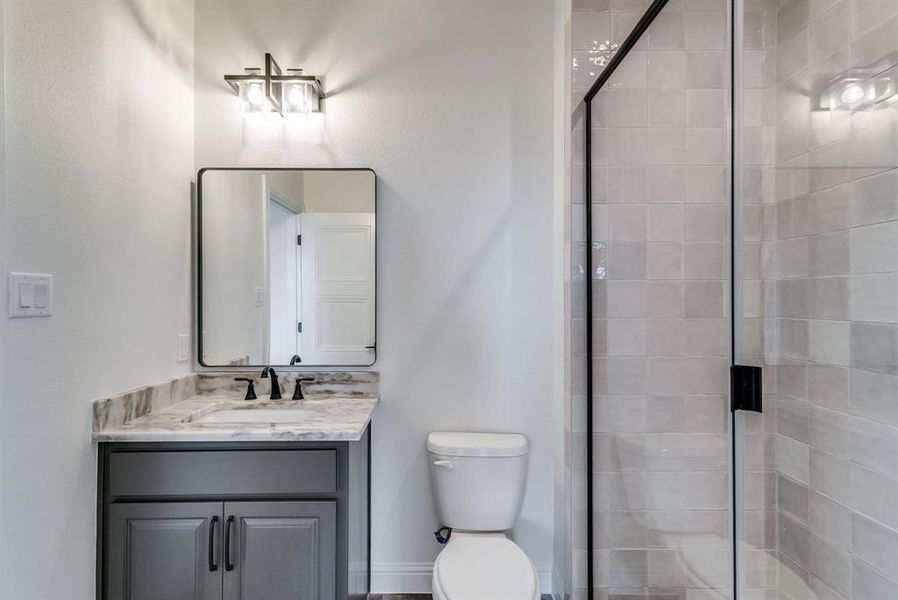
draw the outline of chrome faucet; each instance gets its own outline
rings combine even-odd
[[[270,373],[271,385],[270,400],[278,400],[282,398],[276,371],[271,367],[269,366],[264,368],[261,374],[261,378],[268,378]]]

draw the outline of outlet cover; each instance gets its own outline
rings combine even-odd
[[[180,363],[187,362],[189,358],[190,340],[189,334],[178,334],[177,361]]]

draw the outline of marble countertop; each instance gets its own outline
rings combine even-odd
[[[304,385],[307,400],[270,400],[266,398],[248,401],[242,399],[246,386],[233,380],[235,373],[213,374],[191,374],[155,384],[146,386],[94,401],[92,439],[99,442],[228,441],[359,441],[364,434],[378,400],[378,374],[373,372],[314,373],[315,381]],[[290,389],[295,375],[279,377],[282,389]],[[297,410],[302,413],[294,420],[292,415],[285,417],[284,410]],[[259,409],[268,411],[263,413],[248,414]],[[231,417],[227,423],[216,417]],[[220,411],[235,411],[223,416]]]
[[[100,442],[213,441],[359,441],[369,423],[378,399],[357,397],[336,397],[311,399],[298,401],[286,400],[274,401],[265,399],[249,401],[218,396],[196,396],[178,402],[127,422],[119,426],[94,432],[93,439]],[[261,409],[296,409],[302,412],[301,419],[294,422],[202,422],[203,418],[216,411],[238,409],[250,411]]]

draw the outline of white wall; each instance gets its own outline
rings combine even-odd
[[[0,599],[81,600],[94,599],[95,505],[95,448],[90,441],[90,402],[101,395],[158,380],[189,370],[189,364],[176,364],[177,334],[189,332],[189,187],[193,165],[192,2],[104,2],[4,2],[3,40],[5,151],[2,234],[4,269],[53,273],[56,312],[51,318],[7,320],[2,307],[2,407],[0,411]]]
[[[264,364],[268,355],[268,316],[266,307],[255,305],[255,290],[259,288],[268,294],[267,249],[268,212],[264,173],[257,171],[207,171],[202,175],[203,265],[203,299],[204,363],[210,365],[247,364],[254,365]]]
[[[571,282],[571,164],[572,124],[571,75],[572,55],[571,48],[572,0],[559,0],[555,5],[555,139],[555,183],[553,259],[553,349],[554,355],[553,414],[554,536],[553,592],[556,598],[569,598],[572,590],[571,554],[573,537],[571,525],[573,504],[571,462],[572,419],[571,384],[572,375],[570,358],[572,313]]]
[[[297,171],[270,171],[265,174],[266,178],[266,183],[269,189],[269,193],[273,192],[280,201],[297,213],[303,212],[305,208],[303,195],[304,189],[304,176],[303,172]]]
[[[372,187],[375,177],[368,171],[308,171],[303,176],[305,212],[340,213],[371,213],[374,209],[374,198],[372,194]]]
[[[553,102],[553,4],[550,0],[514,2],[198,2],[196,18],[196,166],[372,167],[378,174],[378,361],[374,367],[382,373],[382,400],[374,422],[373,543],[376,591],[429,591],[429,566],[439,549],[430,532],[436,527],[425,448],[426,432],[435,429],[520,430],[531,439],[532,453],[526,499],[515,537],[547,576],[551,568],[553,516],[552,302]],[[301,121],[242,117],[221,76],[261,62],[264,51],[271,51],[284,67],[301,67],[324,76],[330,94],[324,114]]]

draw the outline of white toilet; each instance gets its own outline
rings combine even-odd
[[[524,552],[503,533],[514,525],[520,511],[526,477],[528,445],[525,437],[519,434],[432,432],[427,439],[438,514],[442,524],[452,528],[451,538],[434,563],[432,590],[434,600],[538,600],[540,596],[539,579],[535,568]]]

